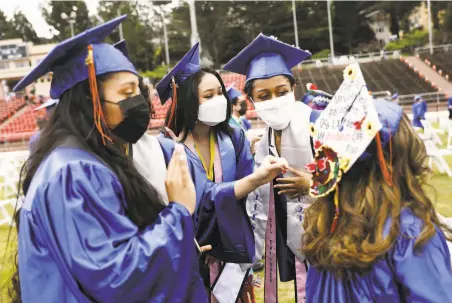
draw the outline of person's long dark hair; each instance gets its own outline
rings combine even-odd
[[[139,173],[133,164],[131,159],[125,156],[124,151],[116,146],[112,145],[104,146],[100,135],[94,125],[93,108],[88,81],[85,81],[77,84],[62,95],[59,103],[42,133],[36,149],[23,166],[20,173],[20,180],[19,191],[26,195],[33,177],[42,161],[65,139],[69,136],[73,137],[79,145],[99,158],[116,174],[122,186],[126,202],[126,215],[141,229],[153,223],[157,218],[159,213],[165,206],[161,197],[154,187],[145,180]],[[17,257],[16,253],[16,270],[13,276],[9,294],[12,302],[21,302]],[[148,101],[152,112],[152,107],[149,96],[149,91],[140,78],[139,87],[141,92]],[[109,74],[97,77],[99,84],[108,79]],[[17,229],[19,228],[19,210],[15,214],[15,218]],[[102,98],[102,90],[100,89],[100,95]]]
[[[182,140],[183,143],[190,134],[191,134],[197,122],[198,118],[199,104],[198,87],[203,76],[208,73],[213,74],[219,81],[222,88],[223,94],[227,100],[227,114],[225,120],[212,128],[216,131],[225,132],[229,134],[231,131],[229,124],[229,120],[231,116],[231,103],[221,76],[213,69],[207,68],[201,68],[200,70],[178,85],[177,92],[177,97],[178,101],[174,119],[168,127],[178,136],[182,130],[184,133]],[[165,122],[167,126],[171,110],[169,108]]]

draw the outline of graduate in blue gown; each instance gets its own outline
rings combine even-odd
[[[156,86],[160,99],[164,104],[170,97],[173,101],[166,120],[168,136],[184,144],[202,165],[208,180],[217,184],[213,186],[208,185],[205,189],[195,217],[196,227],[196,237],[201,245],[212,245],[212,249],[209,253],[211,264],[210,273],[205,273],[206,284],[212,286],[221,271],[221,262],[248,263],[253,261],[255,250],[253,232],[245,207],[245,201],[248,193],[275,177],[283,168],[283,162],[278,161],[273,157],[267,157],[262,168],[253,173],[254,163],[249,144],[243,129],[232,126],[228,123],[231,113],[231,104],[221,78],[215,70],[201,67],[199,63],[199,45],[195,44],[167,76]]]
[[[137,142],[147,129],[150,119],[149,95],[135,68],[121,51],[110,45],[102,42],[126,17],[122,16],[80,34],[57,45],[40,64],[18,83],[14,90],[22,89],[49,71],[53,72],[50,96],[61,99],[45,130],[35,152],[26,164],[23,179],[24,202],[18,213],[18,272],[12,281],[16,296],[12,302],[109,302],[208,302],[198,269],[198,263],[192,214],[196,207],[196,193],[189,174],[185,153],[179,147],[169,163],[165,182],[168,201],[164,201],[155,187],[149,184],[137,170],[130,159],[130,144]]]
[[[316,159],[311,165],[314,171],[310,190],[319,198],[306,212],[303,250],[310,264],[307,282],[307,302],[365,303],[369,302],[452,302],[452,274],[450,254],[445,237],[452,239],[452,230],[441,222],[425,189],[427,173],[425,163],[427,157],[424,144],[413,130],[408,119],[399,105],[382,99],[377,99],[366,103],[364,119],[360,118],[360,108],[350,106],[350,112],[354,112],[358,120],[344,127],[355,127],[348,138],[339,142],[343,145],[356,144],[353,140],[371,135],[364,130],[371,130],[378,125],[368,119],[373,109],[382,126],[357,155],[356,162],[351,158],[346,158],[352,167],[339,179],[332,168],[339,163],[341,169],[348,166],[337,160],[334,147],[338,144],[331,141],[332,135],[320,136],[326,140],[316,142]],[[331,122],[350,121],[344,118],[348,113],[334,114],[324,113]],[[328,130],[321,123],[314,126],[314,136]],[[320,115],[318,122],[326,118]],[[335,106],[334,99],[329,107]]]
[[[295,281],[297,302],[304,300],[304,288],[306,273],[304,258],[300,251],[301,247],[303,210],[310,204],[310,197],[304,198],[307,193],[309,175],[302,172],[304,165],[310,162],[313,156],[308,128],[313,110],[303,102],[296,102],[294,93],[295,89],[295,77],[290,70],[311,55],[310,53],[270,37],[260,34],[247,46],[224,66],[224,70],[246,75],[245,92],[254,106],[257,114],[265,123],[267,128],[260,142],[256,144],[256,152],[255,156],[256,166],[259,167],[263,158],[268,155],[285,158],[293,169],[285,175],[281,174],[270,184],[262,186],[255,192],[248,196],[247,204],[248,214],[253,223],[256,242],[256,258],[260,260],[265,250],[266,273],[265,284],[265,302],[277,302],[277,270],[281,282]]]
[[[412,106],[412,108],[413,118],[412,123],[414,127],[422,128],[423,129],[424,128],[421,122],[421,120],[425,120],[425,115],[427,111],[427,104],[425,100],[423,100],[421,96],[417,95],[414,98],[414,102]]]
[[[247,105],[245,97],[242,92],[232,86],[227,88],[227,92],[232,105],[231,108],[232,112],[231,113],[231,117],[229,121],[230,124],[243,129],[246,133],[251,127],[251,123],[247,120],[245,116],[247,109]]]

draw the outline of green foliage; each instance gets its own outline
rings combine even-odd
[[[71,31],[68,19],[62,19],[62,12],[69,16],[73,10],[76,14],[75,22],[73,25],[75,35],[76,34],[84,31],[92,26],[91,19],[89,18],[88,11],[85,1],[49,1],[41,7],[42,13],[47,24],[59,32],[59,34],[53,37],[54,42],[58,42],[71,37]]]
[[[32,42],[36,44],[40,43],[40,40],[37,35],[32,25],[26,17],[21,11],[16,11],[11,22],[12,29],[14,30],[16,38],[20,38],[28,42]]]
[[[31,24],[25,16],[20,10],[16,10],[12,19],[7,21],[5,14],[0,9],[0,40],[13,39],[21,39],[27,42],[37,43],[41,42]]]
[[[328,58],[329,54],[330,56],[331,50],[329,49],[324,49],[318,52],[313,54],[310,59],[321,59]]]
[[[350,2],[337,1],[333,2],[334,8],[333,28],[335,49],[337,49],[339,53],[352,53],[354,48],[358,46],[361,43],[368,42],[374,39],[375,35],[373,31],[370,28],[365,17],[366,16],[360,12],[366,9],[369,4],[366,2]]]
[[[138,2],[126,1],[100,1],[98,9],[99,16],[104,20],[110,20],[117,17],[119,12],[120,15],[127,14],[128,16],[126,20],[122,24],[123,36],[127,43],[127,47],[130,59],[138,70],[152,70],[155,66],[155,62],[153,61],[154,45],[151,41],[155,34],[153,30],[148,24],[149,21],[140,17],[148,14],[149,7],[141,6]],[[114,43],[120,41],[119,30],[115,30],[108,38],[107,42]]]
[[[140,73],[141,76],[145,78],[148,78],[154,83],[162,79],[168,72],[168,67],[165,65],[161,65],[151,71],[145,71]]]
[[[424,46],[428,41],[428,31],[424,30],[417,30],[412,33],[407,34],[403,36],[404,37],[396,41],[391,42],[386,46],[386,50],[407,50],[416,47]]]
[[[13,29],[10,22],[6,19],[6,16],[2,10],[0,10],[0,40],[10,39],[14,38],[13,35]]]

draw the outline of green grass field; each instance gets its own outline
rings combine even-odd
[[[438,174],[435,165],[431,177],[430,184],[436,189],[436,196],[432,191],[431,194],[432,198],[434,198],[437,211],[447,217],[452,217],[452,179],[444,174]],[[12,263],[11,248],[5,258],[5,253],[7,238],[9,227],[4,226],[0,226],[0,250],[2,254],[0,269],[0,285],[4,286],[9,280],[11,273],[11,265]],[[293,282],[286,283],[279,283],[279,302],[284,303],[294,302]],[[263,302],[263,288],[261,288],[256,290],[257,302]],[[3,295],[0,299],[0,302],[8,302],[5,298],[5,288],[3,287]],[[446,158],[446,159],[452,169],[452,156]],[[15,244],[16,240],[16,235],[13,231],[12,237]],[[258,273],[262,280],[263,282],[263,273]],[[443,142],[446,142],[446,136],[442,136]],[[4,193],[0,192],[0,199]]]

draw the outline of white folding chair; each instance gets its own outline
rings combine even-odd
[[[452,172],[447,162],[444,158],[444,156],[452,155],[452,150],[445,149],[441,149],[436,145],[442,145],[442,142],[438,135],[437,130],[433,128],[429,122],[424,120],[420,120],[424,127],[424,134],[419,134],[423,141],[425,145],[427,154],[429,160],[428,164],[431,169],[433,168],[433,163],[435,163],[441,173],[447,173],[448,177],[452,177]]]

